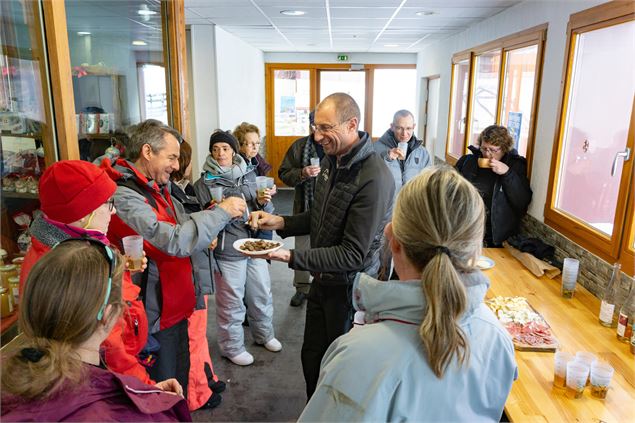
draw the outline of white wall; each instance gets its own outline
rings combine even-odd
[[[190,120],[190,142],[193,150],[192,159],[192,176],[195,181],[201,171],[201,167],[207,155],[209,135],[219,126],[219,110],[216,79],[216,58],[214,54],[215,37],[213,25],[191,25],[187,33],[188,76],[189,100],[188,104]]]
[[[388,64],[417,64],[417,55],[414,53],[340,53],[348,55],[348,61],[342,62],[337,60],[338,53],[311,53],[307,52],[303,53],[287,52],[265,52],[264,57],[266,63],[335,63]]]
[[[561,95],[560,86],[564,61],[567,32],[567,23],[571,14],[605,2],[598,0],[577,0],[573,1],[526,1],[486,20],[457,35],[429,46],[417,55],[418,78],[439,74],[441,78],[437,140],[435,155],[444,159],[448,120],[450,88],[451,58],[453,54],[543,23],[548,23],[548,27],[536,130],[531,179],[533,198],[528,214],[544,222],[544,207],[546,199],[554,135],[558,112],[558,104]]]
[[[265,77],[263,52],[253,47],[220,28],[215,27],[216,43],[217,87],[218,91],[219,119],[220,128],[233,130],[235,126],[244,121],[254,124],[260,129],[262,136],[265,132]]]

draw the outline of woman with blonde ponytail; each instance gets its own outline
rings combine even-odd
[[[166,380],[154,386],[139,381],[136,377],[113,373],[105,368],[100,353],[100,346],[120,319],[124,306],[122,291],[123,258],[108,246],[92,238],[64,240],[42,257],[31,269],[21,303],[19,322],[22,334],[3,351],[1,365],[1,416],[3,421],[178,421],[191,420],[180,386],[175,379]]]
[[[492,421],[498,422],[517,371],[511,339],[483,301],[490,282],[474,265],[480,254],[483,236],[485,213],[482,199],[474,187],[450,167],[429,167],[403,187],[397,199],[391,223],[386,226],[385,233],[392,252],[395,268],[402,280],[382,282],[362,274],[355,280],[353,295],[355,309],[365,312],[365,324],[332,342],[323,360],[317,389],[300,417],[300,421],[395,421],[408,420],[425,422]]]

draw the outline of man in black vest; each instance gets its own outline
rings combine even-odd
[[[358,273],[363,272],[376,276],[379,266],[379,249],[386,216],[392,201],[395,187],[392,177],[382,158],[374,152],[369,134],[358,130],[360,110],[353,98],[343,93],[335,93],[325,98],[316,108],[313,128],[315,141],[324,149],[325,156],[321,164],[321,171],[316,180],[314,205],[309,211],[292,216],[275,216],[260,211],[252,213],[250,221],[253,226],[262,229],[275,229],[283,237],[310,234],[311,249],[279,250],[264,257],[288,263],[291,269],[310,271],[314,277],[307,299],[307,309],[302,358],[308,398],[313,394],[318,380],[321,360],[331,342],[351,329],[354,310],[352,306],[352,285]]]

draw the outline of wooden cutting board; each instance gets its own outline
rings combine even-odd
[[[516,350],[521,351],[549,352],[555,352],[559,345],[558,341],[553,332],[550,326],[541,314],[534,309],[529,302],[525,299],[526,304],[529,310],[535,313],[539,316],[541,321],[539,323],[543,325],[550,334],[553,341],[553,343],[532,345],[521,342],[515,339],[513,334],[509,332]],[[507,330],[506,324],[501,323]],[[493,310],[495,315],[497,315],[495,311]]]

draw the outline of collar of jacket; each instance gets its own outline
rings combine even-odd
[[[123,159],[118,159],[115,163],[114,170],[119,177],[113,179],[115,180],[122,179],[126,180],[131,178],[135,178],[142,184],[161,195],[161,187],[153,180],[147,178],[133,163]],[[164,186],[169,193],[170,191],[170,184],[169,182]],[[113,172],[107,170],[112,176]],[[102,164],[102,168],[104,166],[105,160]]]
[[[414,324],[418,324],[422,322],[427,304],[422,289],[420,280],[400,281],[379,281],[363,273],[359,273],[355,280],[353,288],[353,304],[356,310],[365,312],[365,319],[367,323],[376,322],[383,319],[395,319]],[[461,273],[461,279],[466,289],[468,300],[468,307],[460,320],[468,319],[482,302],[489,287],[489,280],[479,269],[469,273]]]
[[[350,169],[354,164],[363,160],[375,152],[372,146],[372,142],[368,133],[362,131],[358,131],[359,140],[348,153],[344,154],[340,159],[338,164],[336,156],[328,156],[336,164],[338,168],[343,168]]]
[[[398,147],[398,143],[395,137],[393,129],[388,129],[377,141],[383,144],[392,149]],[[408,150],[409,152],[422,145],[421,140],[417,139],[415,135],[413,134],[408,142]]]

